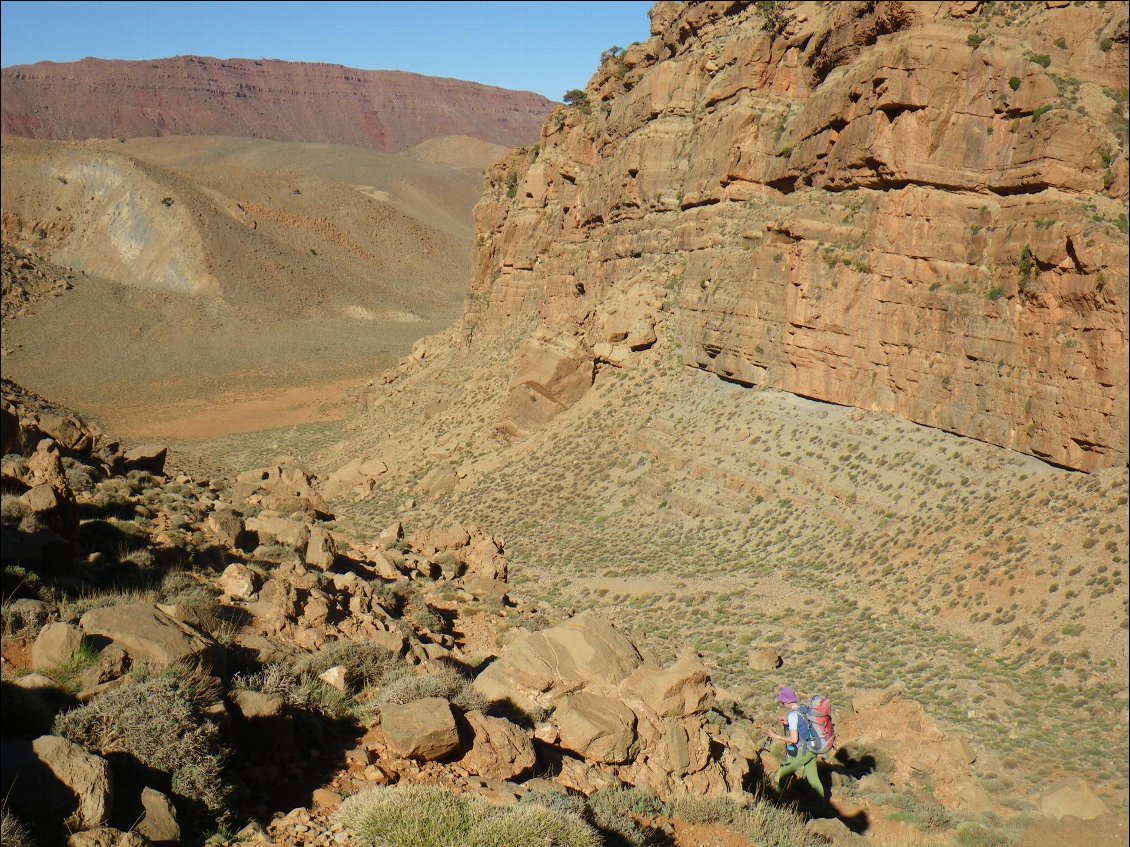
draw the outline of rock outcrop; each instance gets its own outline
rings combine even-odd
[[[632,784],[666,796],[715,794],[740,789],[748,767],[723,729],[705,718],[715,702],[715,692],[708,673],[697,656],[687,654],[665,669],[646,661],[630,638],[595,613],[584,613],[543,632],[529,634],[508,645],[501,657],[475,678],[475,689],[485,698],[535,715],[549,713],[535,734],[542,742],[555,744],[569,755],[558,782],[587,794],[601,787]]]
[[[764,4],[708,2],[654,7],[650,39],[606,60],[587,87],[588,105],[556,111],[544,125],[539,145],[512,154],[489,171],[487,192],[475,211],[479,240],[463,335],[473,343],[497,338],[533,313],[541,318],[539,346],[592,349],[596,360],[623,367],[656,337],[680,344],[684,363],[737,382],[892,414],[1087,471],[1126,463],[1128,452],[1126,161],[1126,7],[1029,3],[1000,16],[978,3],[794,3],[773,21]],[[544,379],[527,378],[529,354],[518,355],[504,426],[518,432],[564,405]],[[563,357],[543,358],[548,380],[561,379]]]
[[[164,60],[136,62],[87,59],[72,63],[40,63],[3,69],[2,133],[52,140],[175,135],[219,135],[350,145],[397,152],[439,136],[465,135],[508,146],[530,142],[553,104],[541,95],[407,73],[358,70],[335,65],[183,56]]]

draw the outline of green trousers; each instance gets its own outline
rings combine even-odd
[[[793,757],[788,757],[783,765],[774,776],[774,782],[778,787],[785,778],[803,771],[809,784],[822,800],[826,799],[825,790],[819,776],[817,758],[813,752],[806,752]]]

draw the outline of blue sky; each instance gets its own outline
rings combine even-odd
[[[88,57],[137,60],[183,55],[324,62],[371,70],[400,70],[473,81],[512,89],[535,91],[557,101],[570,88],[583,88],[597,67],[601,51],[613,45],[625,46],[649,37],[648,2],[36,2],[15,0],[0,3],[0,64],[5,67],[44,60],[66,62]]]

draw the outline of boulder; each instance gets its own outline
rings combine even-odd
[[[167,448],[161,445],[153,444],[146,444],[127,449],[122,456],[116,470],[123,473],[133,470],[144,470],[156,475],[163,475],[167,452]]]
[[[593,383],[595,372],[595,357],[579,339],[536,337],[524,341],[515,357],[509,393],[503,405],[500,430],[516,435],[522,435],[543,425],[579,400]]]
[[[1084,779],[1073,778],[1057,782],[1039,797],[1039,810],[1041,814],[1059,820],[1066,816],[1071,816],[1085,820],[1091,820],[1112,812]]]
[[[246,600],[250,598],[256,593],[259,582],[259,576],[248,567],[234,562],[228,566],[221,575],[219,582],[220,587],[224,594],[234,598]]]
[[[474,738],[471,749],[460,761],[460,765],[471,773],[495,780],[510,780],[525,774],[533,767],[536,761],[535,751],[529,738],[521,728],[508,720],[486,716],[473,710],[465,716]]]
[[[285,701],[279,695],[247,690],[236,690],[229,696],[238,718],[236,726],[241,747],[262,754],[289,754],[297,749],[293,726],[288,714]]]
[[[417,491],[426,496],[437,497],[452,493],[458,481],[458,476],[456,470],[451,464],[441,463],[430,470],[417,486]]]
[[[505,648],[501,657],[476,678],[475,689],[492,700],[509,700],[532,711],[528,704],[549,702],[559,695],[580,689],[587,683],[597,680],[617,684],[642,664],[642,657],[633,643],[602,616],[588,611],[554,627],[519,638]]]
[[[122,647],[134,662],[148,662],[164,667],[181,662],[201,662],[217,674],[222,674],[226,666],[226,654],[223,648],[212,639],[189,626],[176,620],[150,603],[141,602],[87,611],[80,619],[80,627],[85,634],[107,638]]]
[[[349,690],[347,669],[344,666],[338,665],[328,669],[320,674],[319,678],[328,685],[344,693],[348,693]]]
[[[31,660],[33,670],[44,670],[61,665],[69,660],[82,643],[83,639],[82,630],[70,624],[62,622],[54,622],[46,625],[39,633],[32,647]]]
[[[428,542],[439,552],[458,550],[468,545],[471,539],[470,534],[459,521],[453,521],[434,528],[426,534]]]
[[[459,748],[458,730],[448,701],[434,696],[403,705],[393,704],[384,706],[381,711],[381,727],[386,741],[390,749],[401,757],[431,761],[441,759]]]
[[[376,478],[387,472],[387,465],[378,458],[357,457],[331,473],[322,489],[323,495],[329,499],[349,495],[359,499],[369,493],[375,485]]]
[[[638,697],[654,712],[661,717],[681,717],[709,710],[714,701],[714,692],[710,682],[709,672],[697,656],[688,655],[679,659],[665,670],[649,665],[642,665],[622,683],[622,689]]]
[[[60,736],[44,735],[32,741],[18,740],[3,744],[2,760],[3,788],[7,809],[30,820],[40,820],[54,824],[63,820],[71,830],[85,830],[102,826],[107,822],[112,805],[113,791],[111,770],[107,761]]]
[[[161,792],[147,786],[141,792],[141,802],[145,813],[136,830],[149,841],[155,844],[179,842],[181,834],[175,807],[169,798]]]
[[[205,528],[212,537],[221,544],[232,549],[241,549],[247,544],[248,540],[243,518],[231,509],[219,509],[209,514],[205,521]]]
[[[840,845],[865,844],[867,839],[849,829],[843,821],[837,818],[816,818],[808,821],[804,829],[824,840],[831,844]]]
[[[315,526],[310,529],[310,534],[305,553],[305,560],[307,564],[325,570],[333,566],[336,556],[336,549],[333,535],[323,528]]]
[[[769,671],[782,667],[782,660],[777,651],[768,649],[751,649],[748,654],[748,660],[750,668],[756,671]]]
[[[565,749],[573,751],[589,761],[608,763],[623,763],[634,754],[636,747],[636,717],[633,711],[619,699],[585,692],[565,696],[553,715],[560,731],[560,745]]]
[[[400,521],[396,521],[383,530],[378,537],[378,542],[386,549],[395,545],[398,541],[404,537],[403,526]]]
[[[255,532],[261,541],[265,543],[273,541],[280,544],[290,546],[297,550],[305,550],[309,539],[310,527],[304,522],[284,517],[271,510],[265,510],[257,516],[246,521],[245,525],[247,529]]]
[[[851,738],[861,746],[871,746],[885,755],[890,763],[887,773],[895,788],[903,788],[922,779],[924,775],[932,781],[934,796],[946,809],[984,811],[991,809],[991,801],[973,770],[976,752],[963,738],[946,732],[918,703],[904,698],[902,687],[896,684],[885,689],[859,692],[851,701],[850,708],[840,713],[843,719],[837,718],[837,736]]]

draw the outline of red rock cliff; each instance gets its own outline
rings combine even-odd
[[[437,136],[466,135],[509,146],[531,142],[554,103],[532,92],[517,92],[467,82],[406,73],[355,70],[335,65],[189,57],[140,62],[89,60],[60,64],[46,62],[3,69],[1,80],[0,130],[6,134],[49,140],[176,135],[226,135],[286,141],[345,144],[396,152]]]
[[[605,62],[588,86],[589,107],[558,110],[543,126],[540,143],[495,166],[476,214],[479,237],[464,333],[473,340],[498,335],[524,313],[538,314],[544,336],[570,338],[570,356],[631,366],[632,351],[653,343],[658,325],[672,329],[686,363],[737,381],[893,414],[1088,471],[1127,462],[1127,6],[1107,3],[783,3],[659,3],[652,12],[652,38]]]

